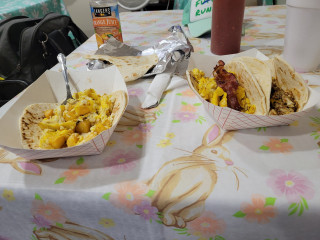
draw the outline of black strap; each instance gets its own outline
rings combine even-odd
[[[0,26],[6,23],[16,19],[21,19],[30,18],[26,16],[12,16],[14,17],[7,18],[0,21]]]

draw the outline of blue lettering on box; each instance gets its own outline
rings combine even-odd
[[[196,7],[200,4],[203,5],[211,1],[212,2],[214,1],[212,0],[197,0],[195,5]]]
[[[206,3],[210,2],[210,0],[206,0],[201,3],[202,5]]]

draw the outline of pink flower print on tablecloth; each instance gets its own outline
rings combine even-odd
[[[198,116],[194,113],[190,112],[178,112],[174,114],[176,119],[180,120],[182,122],[188,122],[196,119],[197,117]]]
[[[128,89],[128,95],[131,96],[139,96],[143,94],[144,92],[145,91],[141,88],[130,88],[132,89]]]
[[[66,219],[64,211],[58,206],[51,202],[49,202],[45,203],[44,201],[40,200],[35,200],[32,202],[32,206],[31,210],[32,214],[35,218],[36,222],[42,224],[46,223],[44,224],[56,225],[56,223],[60,223],[61,224],[65,223],[67,219]]]
[[[264,224],[270,222],[270,220],[276,216],[276,210],[274,206],[270,205],[266,205],[266,201],[264,197],[258,194],[254,194],[252,197],[252,203],[243,203],[241,206],[241,212],[245,214],[244,219],[245,219],[249,222],[257,222],[261,224]]]
[[[90,170],[88,169],[87,168],[86,164],[74,164],[69,167],[69,170],[68,170],[61,174],[61,178],[62,177],[66,178],[64,180],[65,183],[72,183],[76,181],[78,177],[81,177],[86,175],[89,174]]]
[[[157,220],[158,218],[158,214],[157,216],[158,210],[156,207],[152,206],[150,201],[144,201],[139,205],[134,206],[134,212],[138,215],[139,215],[146,220]]]
[[[151,130],[154,126],[149,123],[142,123],[138,125],[138,129],[145,133],[150,132]]]
[[[141,183],[131,182],[126,182],[115,185],[115,188],[116,192],[111,194],[110,197],[110,202],[115,206],[129,213],[134,214],[134,206],[139,205],[144,201],[148,200],[147,196],[144,195],[148,192],[148,189],[146,185]]]
[[[273,138],[269,138],[271,139],[267,142],[264,142],[264,146],[263,144],[260,148],[262,150],[269,150],[276,153],[278,152],[283,153],[289,153],[293,148],[293,147],[289,142],[288,144],[288,139],[283,139]]]
[[[267,185],[271,187],[276,195],[280,197],[284,195],[290,203],[296,203],[300,202],[301,198],[302,197],[307,200],[313,199],[315,191],[314,192],[313,183],[306,178],[306,177],[299,173],[294,171],[288,172],[283,170],[277,169],[271,172],[269,177],[267,181]]]
[[[172,120],[173,123],[188,122],[195,120],[196,123],[198,123],[202,124],[203,121],[207,121],[206,120],[203,116],[198,115],[197,111],[197,107],[201,106],[202,104],[203,103],[198,103],[190,104],[184,101],[182,101],[181,104],[181,108],[175,113],[174,114],[174,120]]]
[[[190,89],[187,89],[181,92],[181,95],[185,97],[195,97],[196,96],[194,92],[189,88]]]
[[[214,239],[214,236],[221,234],[225,231],[226,226],[225,222],[221,219],[217,218],[214,213],[210,212],[205,212],[199,217],[192,221],[187,224],[188,232],[190,234],[204,238],[210,238]]]
[[[183,112],[196,112],[197,110],[196,106],[192,105],[193,104],[188,104],[186,105],[182,105],[181,110]]]
[[[144,132],[137,128],[130,130],[123,132],[122,137],[122,141],[127,144],[140,144],[146,141],[146,139],[148,135],[148,133]]]
[[[139,158],[138,154],[133,151],[129,151],[117,150],[111,153],[104,161],[105,168],[109,173],[113,175],[132,170],[136,165],[135,161]]]

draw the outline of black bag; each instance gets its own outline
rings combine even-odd
[[[25,81],[17,80],[0,80],[0,107],[6,103],[18,94],[28,86],[28,85]]]
[[[81,29],[75,25],[70,17],[56,13],[50,13],[42,18],[30,18],[23,16],[18,16],[0,21],[0,77],[6,80],[13,79],[18,79],[24,81],[29,84],[36,80],[43,72],[57,64],[57,57],[58,53],[62,53],[66,55],[70,54],[75,48],[88,39]]]

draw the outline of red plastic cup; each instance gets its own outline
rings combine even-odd
[[[240,52],[241,36],[245,5],[245,0],[213,0],[212,18],[211,41],[211,53],[218,55],[222,55],[238,53]]]

